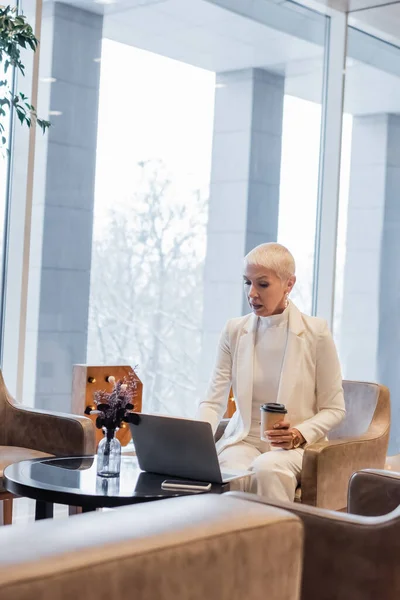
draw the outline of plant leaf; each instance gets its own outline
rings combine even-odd
[[[7,73],[11,67],[25,76],[25,67],[21,60],[21,49],[29,49],[35,52],[39,43],[30,24],[28,23],[25,15],[19,13],[17,8],[9,6],[0,6],[0,62],[3,67],[4,73]],[[43,132],[52,125],[49,121],[38,119],[35,107],[30,104],[27,96],[21,92],[16,93],[13,96],[8,88],[9,84],[7,78],[0,80],[0,87],[6,87],[5,92],[10,99],[4,97],[5,93],[0,99],[0,116],[5,118],[6,114],[5,107],[14,107],[18,118],[21,124],[26,123],[29,128],[36,121],[43,131]],[[0,121],[0,135],[5,131],[3,124]],[[3,143],[5,136],[1,136],[0,138]]]
[[[21,123],[22,124],[23,124],[26,117],[25,113],[20,109],[17,107],[16,106],[16,111],[19,119]]]

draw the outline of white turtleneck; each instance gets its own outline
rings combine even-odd
[[[270,448],[268,444],[260,440],[260,405],[268,402],[277,402],[278,392],[288,333],[288,309],[286,308],[283,313],[266,317],[259,317],[257,327],[254,350],[253,371],[252,420],[249,434],[244,441],[253,445],[261,451],[266,451]]]

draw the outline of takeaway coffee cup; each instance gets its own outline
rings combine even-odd
[[[277,403],[267,403],[260,406],[261,416],[261,425],[260,434],[261,440],[267,442],[269,441],[265,435],[264,437],[264,432],[268,430],[272,430],[275,424],[279,422],[284,421],[287,410],[285,405]]]

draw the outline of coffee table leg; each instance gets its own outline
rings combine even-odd
[[[96,511],[96,508],[86,507],[83,506],[82,509],[82,513],[84,513]]]
[[[51,503],[40,501],[36,501],[35,512],[35,520],[40,520],[48,518],[53,518],[53,503]]]

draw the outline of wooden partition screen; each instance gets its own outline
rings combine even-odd
[[[133,374],[137,383],[136,395],[133,401],[135,412],[141,412],[142,408],[142,395],[143,385],[139,378],[130,366],[96,366],[79,364],[73,366],[72,401],[72,412],[81,415],[85,415],[85,409],[89,406],[95,409],[94,398],[94,392],[104,390],[111,392],[114,386],[109,381],[109,377],[113,376],[116,381]],[[117,437],[123,446],[127,445],[131,439],[130,429],[128,423],[123,423],[120,429],[117,433]],[[99,443],[103,436],[103,432],[96,428],[96,442]],[[96,418],[95,415],[89,417],[95,423]]]

